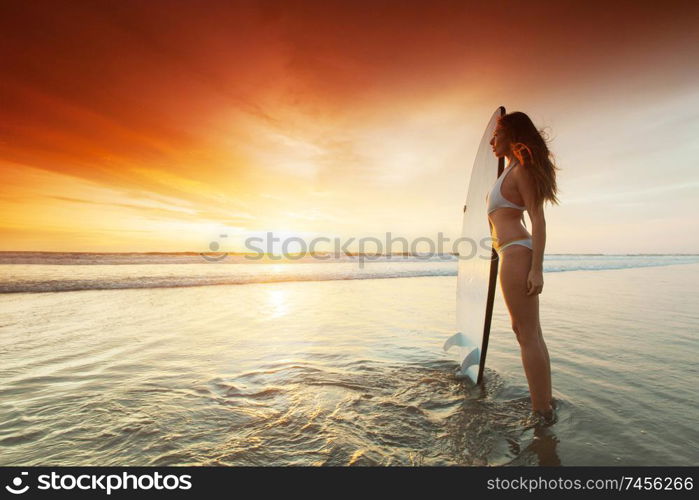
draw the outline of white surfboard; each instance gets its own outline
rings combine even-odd
[[[461,239],[457,247],[459,255],[457,285],[456,333],[449,337],[444,344],[444,350],[455,354],[459,363],[459,367],[456,373],[458,377],[465,377],[479,385],[482,380],[488,344],[494,297],[497,283],[498,257],[492,246],[491,228],[488,220],[486,206],[486,196],[504,168],[504,159],[499,159],[494,156],[490,142],[499,117],[505,114],[505,107],[499,107],[489,120],[481,140],[471,172],[463,218]]]

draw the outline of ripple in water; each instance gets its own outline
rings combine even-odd
[[[211,401],[239,410],[241,423],[203,465],[503,465],[511,463],[553,465],[560,464],[555,452],[557,441],[550,430],[529,425],[530,403],[528,398],[498,399],[503,383],[495,372],[487,370],[484,387],[475,387],[453,377],[453,365],[447,362],[438,362],[430,366],[412,365],[384,365],[365,361],[353,364],[352,370],[330,371],[300,364],[276,365],[269,370],[244,373],[227,380],[218,378],[209,382]],[[169,460],[158,460],[156,465],[169,465]]]

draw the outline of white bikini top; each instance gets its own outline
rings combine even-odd
[[[517,205],[504,198],[501,192],[500,188],[504,179],[507,175],[514,167],[519,162],[513,161],[504,171],[497,180],[487,198],[487,212],[488,214],[500,208],[507,207],[513,208],[524,211],[527,207]]]

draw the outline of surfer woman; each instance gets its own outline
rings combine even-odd
[[[496,158],[507,157],[508,164],[488,196],[488,216],[493,228],[494,246],[498,252],[500,261],[500,282],[503,295],[510,314],[512,327],[520,346],[523,365],[529,387],[533,411],[547,421],[552,421],[555,405],[552,396],[550,361],[539,320],[539,296],[543,288],[543,260],[546,237],[546,226],[543,207],[545,201],[557,204],[556,168],[545,140],[527,115],[521,112],[512,112],[499,118],[491,143]],[[524,209],[528,212],[531,222],[531,236],[521,223]]]

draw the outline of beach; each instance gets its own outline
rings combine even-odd
[[[484,386],[478,388],[453,377],[456,361],[441,349],[445,340],[454,333],[456,281],[453,262],[422,263],[410,272],[411,263],[369,264],[364,270],[306,274],[300,266],[287,278],[227,282],[220,272],[171,269],[140,267],[162,286],[133,286],[125,267],[65,265],[52,270],[4,263],[4,292],[0,297],[0,466],[118,465],[127,466],[201,465],[680,465],[699,465],[699,424],[697,386],[699,350],[699,262],[652,264],[606,269],[579,257],[577,266],[557,268],[547,258],[544,289],[540,299],[541,324],[551,357],[554,395],[558,403],[558,421],[548,428],[528,425],[529,395],[516,341],[499,288],[496,294]],[[86,286],[105,273],[122,286]],[[172,286],[173,275],[188,277],[187,286]],[[54,281],[39,278],[48,272],[57,273]],[[70,278],[73,287],[60,287]]]

